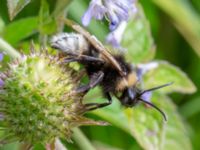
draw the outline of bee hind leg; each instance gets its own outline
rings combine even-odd
[[[108,100],[108,102],[102,103],[91,103],[85,104],[86,108],[87,111],[91,111],[96,109],[105,107],[111,104],[112,102],[112,98],[109,93],[105,93],[105,96]]]

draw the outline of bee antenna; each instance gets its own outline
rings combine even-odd
[[[139,100],[142,101],[142,102],[147,104],[154,108],[161,113],[165,121],[167,121],[167,117],[164,112],[155,105],[151,103],[140,98]]]
[[[141,93],[141,95],[147,92],[153,91],[164,87],[169,86],[173,84],[173,82],[172,82],[159,86],[149,89],[145,90]]]

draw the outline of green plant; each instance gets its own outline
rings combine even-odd
[[[89,117],[100,118],[110,123],[112,127],[87,127],[81,128],[89,138],[89,140],[84,136],[80,130],[74,132],[74,144],[67,143],[65,138],[61,141],[70,149],[85,149],[89,148],[92,149],[109,149],[116,147],[119,149],[160,149],[158,150],[181,149],[190,150],[192,147],[198,149],[199,147],[197,140],[199,136],[195,134],[190,138],[188,134],[192,134],[189,125],[198,131],[200,131],[196,121],[197,119],[194,114],[199,114],[199,108],[191,110],[193,99],[190,103],[186,103],[181,107],[177,106],[177,101],[171,100],[180,96],[173,95],[171,99],[167,94],[177,92],[184,94],[194,93],[197,89],[193,83],[183,71],[165,60],[158,59],[159,57],[164,58],[165,53],[160,50],[162,49],[169,48],[169,59],[176,59],[181,61],[181,52],[177,53],[170,51],[170,47],[165,40],[163,47],[159,42],[157,53],[155,44],[158,44],[153,40],[149,23],[145,16],[144,11],[150,19],[153,30],[154,38],[159,29],[159,19],[166,21],[161,17],[159,18],[158,8],[165,11],[172,19],[173,24],[193,48],[198,55],[199,53],[198,43],[199,39],[199,17],[195,10],[191,7],[192,3],[183,0],[169,1],[166,2],[159,0],[148,1],[140,0],[137,4],[138,11],[127,23],[121,42],[121,46],[127,50],[125,54],[127,60],[135,65],[143,63],[154,62],[158,65],[145,73],[143,77],[144,83],[144,88],[150,88],[165,83],[173,81],[175,83],[171,86],[155,92],[152,97],[152,102],[165,111],[168,117],[168,122],[164,122],[158,113],[151,109],[146,108],[142,105],[129,109],[122,108],[116,99],[113,104],[105,108],[88,113]],[[0,7],[0,35],[5,40],[0,40],[0,50],[12,57],[17,57],[21,56],[14,50],[21,49],[26,50],[32,38],[40,47],[48,47],[48,37],[57,32],[72,30],[70,27],[64,27],[64,23],[60,22],[59,18],[65,16],[81,24],[81,17],[84,13],[88,5],[88,1],[74,0],[72,1],[68,0],[46,1],[48,0],[34,1],[28,0],[19,1],[17,0],[13,1],[7,0],[7,3],[1,0],[2,5]],[[109,31],[107,19],[102,22],[92,20],[87,29],[104,43],[104,40]],[[99,89],[95,88],[84,97],[84,101],[92,100],[99,101],[104,101],[100,94]],[[186,116],[194,116],[194,120],[188,121],[182,114]],[[8,61],[6,55],[2,63],[2,68]],[[185,56],[182,61],[186,61],[190,62],[190,56]],[[199,58],[195,56],[196,60],[196,66],[200,65]],[[191,71],[191,76],[200,73]],[[13,46],[14,48],[7,46],[5,41]],[[35,149],[41,148],[41,145],[36,145]],[[84,142],[87,142],[88,147],[84,147]],[[157,42],[163,38],[156,37]],[[168,40],[171,40],[170,35],[165,34],[165,36],[169,36]],[[6,11],[9,10],[9,19]],[[160,33],[169,33],[164,30]],[[112,136],[107,139],[108,133]],[[180,18],[180,13],[185,16]],[[178,112],[179,107],[182,113]],[[24,80],[20,78],[16,81]],[[123,135],[125,138],[119,137]],[[139,3],[142,2],[142,7]],[[195,66],[193,70],[196,70]]]

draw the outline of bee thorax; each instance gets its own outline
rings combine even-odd
[[[136,72],[131,72],[133,73],[128,74],[126,78],[122,78],[122,79],[118,81],[117,88],[115,88],[119,91],[121,91],[128,87],[130,87],[135,86],[137,81],[137,77],[135,73]]]

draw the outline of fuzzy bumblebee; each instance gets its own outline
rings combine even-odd
[[[0,74],[0,78],[1,82],[0,87],[0,111],[2,118],[0,124],[5,136],[0,141],[22,141],[30,144],[34,144],[39,142],[44,144],[52,142],[58,137],[70,139],[71,133],[72,133],[71,128],[82,125],[103,125],[103,122],[97,122],[82,116],[85,112],[84,105],[81,104],[81,95],[76,95],[70,96],[69,92],[77,86],[74,80],[76,78],[72,74],[73,70],[66,66],[59,64],[59,60],[58,56],[51,56],[47,54],[41,54],[35,52],[29,55],[24,55],[10,63],[5,71]]]
[[[112,103],[112,95],[116,97],[120,101],[123,106],[128,107],[133,107],[141,102],[151,106],[155,109],[160,112],[164,119],[167,120],[167,117],[163,111],[154,104],[150,102],[151,92],[170,85],[172,84],[172,82],[144,90],[137,86],[141,79],[143,71],[136,67],[133,67],[131,63],[127,62],[123,54],[124,53],[113,54],[94,36],[87,31],[79,25],[73,21],[68,19],[63,19],[64,23],[69,26],[79,34],[69,33],[64,33],[56,35],[52,38],[51,43],[51,47],[64,52],[67,56],[64,63],[78,62],[84,66],[87,74],[89,78],[89,83],[76,89],[74,93],[87,93],[91,89],[99,85],[102,89],[103,94],[108,101],[103,103],[90,103],[85,105],[89,106],[87,110],[93,110],[105,107]],[[81,44],[84,40],[88,44]],[[85,38],[85,40],[82,39]]]

